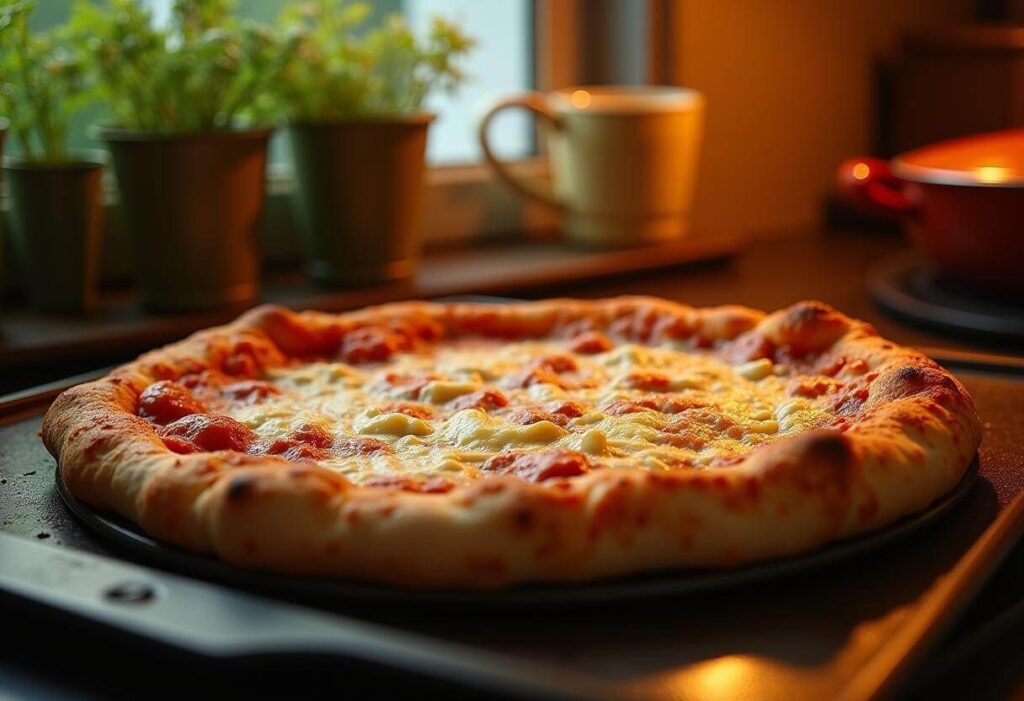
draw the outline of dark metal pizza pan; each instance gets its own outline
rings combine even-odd
[[[924,510],[906,517],[881,530],[829,544],[806,554],[732,569],[668,571],[581,584],[536,585],[489,591],[412,590],[325,578],[302,578],[267,572],[242,570],[208,556],[161,543],[139,530],[137,526],[114,514],[98,511],[73,496],[57,469],[56,484],[62,500],[77,519],[111,545],[129,555],[161,568],[288,598],[340,605],[351,603],[386,603],[390,605],[436,605],[499,607],[596,604],[667,597],[675,597],[735,587],[787,576],[856,556],[904,537],[933,522],[962,501],[971,490],[977,476],[976,460],[955,487]]]

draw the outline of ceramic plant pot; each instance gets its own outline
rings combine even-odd
[[[133,248],[136,273],[144,307],[160,311],[187,311],[250,303],[259,292],[259,237],[265,194],[265,174],[269,129],[172,135],[103,128],[96,132],[110,150],[119,190],[122,214]]]
[[[420,220],[427,133],[433,115],[417,115],[413,117],[317,124],[294,124],[287,127],[293,150],[297,185],[294,201],[297,219],[306,250],[308,272],[315,281],[331,285],[361,285],[405,278],[414,274],[421,250]]]
[[[5,278],[3,274],[5,268],[3,255],[4,249],[3,222],[4,218],[0,212],[0,297],[2,297],[6,282]],[[4,141],[9,127],[9,120],[0,116],[0,159],[2,159]],[[0,180],[0,186],[2,186],[2,180]]]
[[[9,238],[33,307],[42,311],[75,313],[92,311],[97,303],[97,282],[102,224],[101,184],[103,164],[92,161],[76,161],[61,163],[46,163],[8,159],[4,166],[10,197]]]

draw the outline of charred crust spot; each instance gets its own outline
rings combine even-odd
[[[529,531],[535,523],[536,518],[534,512],[530,509],[526,507],[517,508],[513,513],[513,522],[516,530],[523,531]]]
[[[785,320],[788,325],[796,327],[817,322],[834,315],[834,310],[828,305],[822,302],[814,300],[810,300],[797,303],[789,308],[786,312]]]
[[[229,503],[238,503],[247,497],[254,490],[254,481],[252,477],[247,475],[240,475],[231,478],[226,489],[226,496]]]
[[[804,447],[806,457],[813,460],[819,460],[824,464],[842,467],[852,462],[853,454],[848,438],[837,432],[823,431],[808,435]]]
[[[958,385],[953,379],[939,368],[923,364],[906,365],[884,374],[877,379],[878,395],[885,400],[892,400],[927,394],[946,399],[959,397],[961,393]]]
[[[898,381],[899,383],[915,389],[922,387],[926,382],[928,375],[921,367],[909,365],[898,368],[893,374],[894,380]]]

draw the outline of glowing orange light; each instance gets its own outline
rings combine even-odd
[[[853,166],[852,173],[853,177],[858,180],[864,180],[868,178],[870,174],[870,167],[866,163],[860,162]]]
[[[1005,181],[1011,176],[1011,169],[1001,166],[988,165],[976,167],[974,170],[975,177],[981,182],[990,183],[997,183]]]
[[[591,95],[588,91],[580,89],[581,90],[576,90],[571,94],[570,101],[573,106],[579,109],[586,109],[591,103]]]

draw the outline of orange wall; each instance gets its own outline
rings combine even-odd
[[[675,0],[671,14],[670,71],[674,82],[696,88],[708,95],[705,135],[694,215],[694,229],[707,232],[726,231],[764,235],[815,228],[820,221],[823,200],[829,193],[836,165],[845,157],[864,152],[869,147],[873,103],[871,79],[873,58],[895,50],[900,28],[966,19],[974,0]]]

